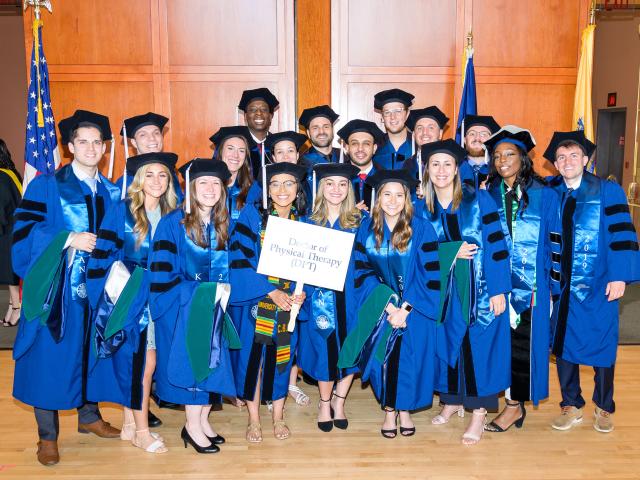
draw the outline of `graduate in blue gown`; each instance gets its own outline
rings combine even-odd
[[[238,106],[238,110],[244,112],[244,120],[250,134],[250,157],[251,161],[250,166],[254,180],[259,178],[264,158],[270,157],[270,150],[265,144],[266,138],[270,135],[269,131],[275,110],[279,107],[279,100],[266,88],[265,87],[243,91]]]
[[[161,439],[149,431],[148,413],[151,384],[156,362],[154,323],[149,314],[149,280],[148,261],[153,235],[161,218],[176,208],[177,198],[173,188],[172,173],[178,158],[176,154],[159,152],[139,155],[127,159],[127,168],[134,173],[126,199],[113,204],[107,212],[99,230],[96,246],[88,263],[87,282],[89,299],[93,313],[87,385],[87,396],[91,401],[112,402],[124,405],[121,438],[150,453],[163,453],[168,451]],[[134,297],[121,323],[116,323],[115,303],[109,296],[117,270],[111,272],[112,267],[118,269],[122,264],[132,276],[126,284]],[[137,267],[142,278],[139,283],[133,275]],[[107,369],[112,375],[94,375]],[[122,305],[127,294],[121,293]],[[110,327],[110,322],[123,328]],[[112,278],[107,289],[107,278]]]
[[[124,141],[126,157],[130,156],[128,142],[130,141],[137,155],[149,153],[163,152],[164,143],[163,130],[169,119],[161,115],[149,111],[148,113],[131,117],[124,120],[120,133]],[[116,180],[116,186],[126,193],[132,182],[135,171],[127,171],[125,162],[125,169],[122,176]],[[177,174],[174,170],[172,173],[174,187],[178,200],[178,204],[182,203],[184,197]],[[122,190],[123,183],[126,183],[126,188]]]
[[[425,165],[423,189],[426,197],[416,205],[416,215],[430,222],[438,234],[441,252],[453,245],[454,259],[444,262],[442,253],[440,267],[447,276],[447,284],[443,291],[442,324],[438,326],[438,358],[436,374],[436,389],[444,406],[440,414],[432,419],[433,424],[444,424],[455,412],[462,416],[465,408],[474,410],[472,419],[462,437],[462,444],[475,444],[481,440],[487,409],[496,409],[498,405],[497,394],[509,387],[511,378],[509,317],[506,308],[505,294],[511,290],[509,252],[495,203],[486,191],[461,186],[457,165],[464,159],[465,151],[452,139],[423,145],[422,152]]]
[[[53,453],[49,464],[57,463],[58,410],[79,409],[79,430],[85,433],[89,431],[104,436],[117,437],[120,431],[102,421],[96,403],[87,403],[85,394],[88,345],[86,341],[89,316],[86,282],[86,269],[90,254],[96,243],[96,235],[106,211],[119,196],[117,188],[97,171],[106,148],[106,140],[112,140],[108,117],[91,112],[79,110],[59,123],[62,143],[67,143],[74,160],[51,175],[40,175],[30,183],[15,214],[12,255],[14,271],[24,280],[22,316],[13,351],[15,366],[13,394],[16,399],[34,407],[40,440],[38,450]]]
[[[449,119],[437,106],[430,106],[422,109],[412,109],[409,113],[406,124],[408,129],[413,133],[414,147],[416,149],[409,161],[404,161],[403,168],[407,170],[418,180],[421,173],[419,170],[423,168],[420,152],[420,147],[425,144],[441,140],[445,129]]]
[[[318,419],[317,423],[320,430],[328,432],[335,426],[345,430],[349,425],[344,410],[345,400],[353,380],[353,376],[358,367],[338,368],[338,357],[346,336],[351,332],[355,319],[354,311],[356,307],[353,291],[353,254],[352,256],[343,291],[335,291],[309,285],[305,286],[307,301],[305,305],[307,321],[299,323],[298,363],[303,371],[318,382],[320,397]],[[306,219],[310,223],[345,232],[356,233],[362,217],[360,210],[355,207],[355,197],[350,180],[357,174],[358,170],[354,165],[342,163],[319,164],[314,167],[314,176],[318,184],[311,215]]]
[[[412,155],[412,146],[413,138],[411,132],[405,127],[409,112],[409,107],[413,104],[414,95],[396,88],[379,92],[374,97],[374,109],[381,114],[386,133],[375,154],[374,161],[382,169],[400,169]]]
[[[359,173],[352,181],[353,186],[356,198],[356,205],[360,210],[370,211],[372,196],[372,187],[366,183],[367,177],[372,175],[381,168],[373,160],[374,155],[383,139],[383,133],[374,122],[365,120],[355,119],[346,123],[337,133],[342,141],[347,155],[344,159],[359,169]]]
[[[304,216],[306,204],[302,186],[306,180],[307,170],[303,167],[286,161],[266,166],[263,179],[265,192],[262,205],[248,205],[243,209],[232,234],[230,250],[230,274],[232,286],[230,312],[239,333],[242,345],[241,349],[232,353],[235,376],[237,396],[247,402],[249,415],[246,437],[248,442],[261,442],[262,438],[259,410],[261,401],[272,401],[272,416],[274,424],[274,437],[282,440],[290,437],[290,432],[283,418],[284,402],[289,390],[290,373],[298,340],[298,326],[291,332],[286,331],[291,307],[294,303],[303,304],[305,293],[293,295],[294,286],[288,280],[270,277],[257,273],[262,241],[268,219],[271,215],[298,221]]]
[[[369,360],[360,364],[364,380],[370,380],[375,396],[386,413],[380,433],[387,438],[395,438],[397,434],[397,422],[399,418],[401,436],[412,436],[416,431],[409,411],[432,406],[436,352],[436,318],[439,299],[439,264],[437,256],[437,237],[432,226],[415,216],[409,193],[416,182],[406,170],[381,170],[366,180],[376,191],[371,217],[363,219],[356,238],[354,250],[355,262],[354,286],[357,305],[366,306],[370,297],[378,295],[376,288],[383,285],[392,292],[393,301],[386,304],[386,313],[379,317],[379,338],[363,350],[361,357],[369,356]],[[376,353],[365,353],[366,348]],[[359,324],[363,314],[361,306]]]
[[[221,127],[210,139],[216,146],[214,158],[222,161],[226,164],[231,174],[228,186],[228,195],[227,204],[230,217],[230,232],[233,228],[242,209],[247,203],[248,195],[251,187],[254,182],[251,174],[250,157],[250,134],[248,128],[243,126]]]
[[[612,415],[615,411],[614,392],[614,374],[618,341],[619,300],[624,294],[626,284],[640,280],[640,257],[636,231],[630,215],[625,193],[617,183],[601,179],[583,170],[595,150],[595,145],[585,138],[582,131],[555,133],[544,155],[558,170],[561,175],[550,181],[560,198],[557,228],[550,236],[553,265],[551,273],[554,301],[552,321],[552,351],[556,356],[556,362],[562,397],[561,414],[552,421],[553,428],[566,431],[582,420],[585,401],[580,392],[579,364],[592,366],[595,373],[595,387],[592,399],[595,404],[594,428],[601,433],[610,432],[614,428]]]
[[[467,153],[466,157],[460,164],[458,168],[460,179],[463,185],[469,186],[477,190],[487,179],[490,169],[489,159],[483,147],[483,142],[500,129],[499,126],[492,116],[468,115],[464,118],[461,128],[462,128],[463,145]]]
[[[341,149],[332,147],[332,143],[334,138],[334,124],[340,116],[327,105],[324,105],[305,109],[301,114],[298,122],[305,129],[311,145],[301,158],[310,168],[317,164],[328,163],[337,163],[341,162]]]
[[[224,162],[208,159],[195,159],[179,168],[185,179],[186,193],[184,208],[176,210],[162,218],[156,230],[149,265],[151,276],[150,296],[151,316],[154,320],[157,346],[156,391],[161,400],[185,405],[186,422],[180,434],[185,446],[190,443],[198,453],[216,453],[224,439],[214,431],[208,419],[216,394],[231,396],[235,394],[230,348],[236,348],[231,321],[225,311],[230,294],[228,253],[229,217],[226,205],[226,185],[231,175]]]
[[[513,289],[507,298],[511,332],[511,380],[509,389],[505,393],[506,408],[485,427],[485,431],[502,432],[514,425],[518,428],[522,426],[526,413],[524,402],[530,401],[535,405],[548,396],[550,309],[550,284],[551,254],[547,239],[554,224],[558,208],[557,194],[535,173],[529,153],[535,146],[535,141],[529,131],[513,126],[505,126],[485,142],[492,160],[491,171],[487,184],[487,190],[496,203],[504,234],[511,254],[511,276]]]

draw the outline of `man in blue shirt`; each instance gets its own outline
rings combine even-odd
[[[312,145],[310,149],[306,151],[303,157],[304,162],[311,167],[319,163],[338,163],[340,159],[340,149],[332,147],[332,143],[334,138],[334,124],[340,116],[327,105],[323,105],[306,109],[302,113],[299,119],[299,124],[304,127]]]
[[[467,115],[464,119],[462,126],[464,143],[463,145],[467,151],[467,158],[459,165],[459,173],[462,183],[470,186],[476,189],[486,180],[490,170],[489,159],[483,147],[483,143],[493,134],[501,128],[492,116]]]
[[[374,109],[381,113],[386,132],[383,140],[375,154],[374,160],[382,169],[401,169],[406,159],[410,158],[412,154],[411,142],[413,138],[405,125],[409,114],[409,107],[413,104],[414,95],[399,89],[391,89],[377,93],[374,97]]]

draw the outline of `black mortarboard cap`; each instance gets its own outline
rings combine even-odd
[[[267,183],[274,176],[280,174],[289,174],[295,177],[299,181],[297,182],[302,182],[306,177],[308,172],[307,168],[300,165],[289,162],[281,162],[270,164],[265,166],[266,172],[266,177]]]
[[[165,152],[154,152],[152,153],[147,153],[129,157],[126,162],[126,168],[128,173],[132,176],[136,173],[138,169],[145,165],[155,163],[159,163],[166,166],[169,170],[170,173],[173,173],[178,157],[175,153]]]
[[[479,125],[484,126],[488,128],[492,134],[496,133],[500,128],[499,124],[495,120],[492,116],[470,115],[465,115],[463,122],[464,128],[463,137],[467,131],[470,127]]]
[[[238,107],[241,110],[245,112],[247,107],[252,101],[257,100],[262,100],[266,102],[269,107],[271,113],[273,113],[275,109],[279,104],[279,102],[276,97],[272,94],[268,88],[256,88],[258,89],[247,90],[243,91]]]
[[[200,158],[194,158],[194,159],[180,167],[179,170],[185,180],[187,169],[189,169],[189,181],[205,176],[213,176],[219,178],[226,185],[231,176],[231,174],[226,164],[220,160],[216,160]]]
[[[96,128],[101,132],[103,141],[112,140],[112,134],[108,117],[90,111],[82,110],[76,110],[73,116],[64,119],[59,122],[58,126],[61,136],[61,144],[69,144],[72,133],[79,127],[92,127]]]
[[[559,145],[565,142],[570,142],[580,146],[586,156],[591,157],[596,148],[596,145],[586,138],[583,130],[576,130],[578,131],[564,132],[554,132],[553,136],[543,156],[552,163],[555,162],[555,155]]]
[[[225,139],[233,137],[241,137],[246,139],[247,143],[251,143],[251,136],[248,127],[244,126],[229,126],[225,127],[222,127],[214,134],[208,139],[218,147],[222,144]]]
[[[365,132],[370,134],[373,136],[376,143],[381,143],[384,137],[384,133],[382,131],[374,122],[359,119],[355,119],[348,122],[337,132],[338,136],[346,143],[348,143],[349,136],[358,132]]]
[[[414,95],[400,89],[394,88],[395,89],[385,90],[377,93],[374,97],[374,109],[378,110],[382,110],[383,106],[387,103],[394,102],[399,102],[408,107],[412,105],[414,97]]]
[[[444,129],[449,119],[437,106],[431,106],[421,109],[412,109],[409,114],[406,125],[412,132],[414,129],[417,121],[423,118],[430,118],[436,121],[441,129]]]
[[[467,153],[465,149],[452,139],[448,139],[425,144],[421,148],[422,161],[426,164],[431,156],[437,153],[444,153],[453,157],[458,165],[466,157]]]
[[[532,135],[528,130],[512,125],[508,125],[503,127],[484,142],[484,146],[491,152],[499,143],[508,142],[516,145],[523,149],[527,154],[535,147],[536,143]]]
[[[145,126],[154,125],[158,127],[161,132],[169,119],[161,115],[151,112],[145,114],[132,117],[124,120],[124,124],[128,138],[133,138],[137,130]],[[119,135],[123,136],[125,134],[122,128]]]
[[[316,176],[316,180],[318,181],[325,177],[336,176],[344,177],[348,179],[354,178],[360,171],[360,169],[349,163],[322,163],[314,165],[313,170]]]
[[[298,133],[294,131],[285,131],[268,135],[266,138],[265,143],[266,148],[273,153],[274,146],[278,143],[285,140],[292,141],[295,145],[298,152],[302,146],[307,141],[307,137],[305,135]]]
[[[323,105],[305,109],[301,114],[299,120],[299,124],[308,130],[311,120],[317,117],[323,117],[328,119],[333,124],[340,116],[327,105]]]
[[[411,189],[418,185],[418,181],[407,169],[400,169],[396,170],[377,170],[374,174],[367,177],[365,181],[366,183],[377,190],[385,183],[394,182],[399,182]]]

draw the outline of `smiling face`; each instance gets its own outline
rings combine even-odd
[[[268,132],[272,121],[273,115],[270,111],[268,104],[263,100],[253,100],[247,105],[245,113],[245,122],[249,129],[254,132]]]
[[[344,177],[340,176],[331,176],[322,179],[320,186],[324,199],[331,205],[336,206],[340,206],[347,197],[350,186],[350,181]]]
[[[296,198],[298,185],[296,178],[292,175],[284,173],[275,175],[270,180],[268,186],[269,195],[276,206],[284,208],[292,205]]]
[[[506,182],[509,185],[513,185],[518,173],[522,166],[522,157],[517,147],[513,144],[506,142],[504,142],[497,145],[493,152],[492,159],[497,172]]]
[[[288,140],[282,140],[275,144],[273,148],[272,155],[274,163],[288,162],[294,164],[298,162],[299,155],[296,146],[292,141]]]
[[[554,164],[566,182],[578,183],[584,172],[584,167],[587,165],[589,158],[577,144],[568,144],[570,145],[558,147],[556,151]]]
[[[416,121],[414,129],[414,135],[418,146],[420,146],[440,140],[441,140],[443,132],[438,123],[433,118],[425,117]]]
[[[455,158],[445,153],[435,153],[429,158],[427,168],[428,178],[437,189],[445,189],[449,187],[453,188],[453,184],[457,171],[457,166]]]
[[[405,206],[406,196],[405,188],[401,182],[386,182],[379,190],[378,195],[380,206],[387,219],[397,219]]]
[[[210,176],[203,176],[197,178],[192,182],[194,189],[197,202],[204,207],[210,208],[214,207],[221,197],[223,185],[221,181],[218,177]]]
[[[106,150],[106,145],[102,139],[101,131],[93,127],[79,127],[76,131],[72,142],[68,144],[69,150],[74,156],[74,161],[87,168],[93,168],[97,166]]]
[[[161,152],[163,148],[163,138],[162,133],[159,127],[155,125],[147,125],[138,129],[131,140],[132,145],[136,148],[138,154],[152,153]]]
[[[409,112],[407,107],[402,102],[389,102],[382,106],[382,116],[385,128],[387,132],[392,134],[399,133],[404,129]]]
[[[465,147],[470,156],[475,157],[480,157],[484,155],[483,143],[491,136],[491,132],[488,127],[480,125],[475,125],[468,128],[465,137]]]
[[[233,174],[239,171],[246,159],[247,153],[247,145],[244,139],[239,137],[232,137],[224,140],[224,141],[221,147],[220,156],[221,160],[226,164],[230,172]]]
[[[372,135],[366,132],[355,132],[350,135],[348,139],[347,152],[351,160],[352,164],[358,167],[362,170],[368,168],[377,149],[377,146]]]
[[[311,142],[314,147],[325,148],[331,145],[334,135],[333,125],[328,118],[319,116],[312,119],[309,123],[309,127],[307,131]]]
[[[170,175],[167,167],[159,163],[153,163],[144,166],[145,170],[143,180],[143,191],[145,195],[158,199],[168,190]]]

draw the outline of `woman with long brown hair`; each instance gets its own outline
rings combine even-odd
[[[148,416],[150,389],[156,361],[154,320],[149,316],[148,260],[153,237],[160,218],[175,209],[177,199],[173,186],[172,175],[177,159],[174,153],[149,153],[128,158],[126,168],[133,179],[125,199],[112,206],[105,216],[98,234],[96,246],[88,263],[87,289],[93,311],[92,348],[87,384],[87,398],[92,401],[110,401],[124,405],[121,438],[150,453],[162,453],[167,451],[162,439],[149,431]],[[126,267],[125,276],[132,275],[137,268],[145,279],[134,292],[137,299],[127,312],[127,317],[114,334],[110,325],[115,325],[115,299],[109,294],[113,291],[114,279]]]
[[[447,282],[443,287],[443,311],[439,313],[441,323],[437,328],[438,344],[436,371],[436,389],[444,406],[439,414],[431,420],[434,425],[446,424],[454,414],[463,417],[465,409],[473,409],[473,416],[462,438],[462,444],[469,445],[480,442],[488,409],[495,409],[498,405],[497,394],[509,386],[509,322],[505,310],[505,294],[511,290],[509,255],[496,206],[485,190],[477,190],[461,185],[458,167],[466,152],[454,141],[449,139],[423,145],[421,153],[425,163],[423,179],[424,200],[417,201],[416,214],[430,223],[436,232],[439,244],[440,268],[448,273]]]
[[[226,440],[211,427],[209,416],[213,403],[219,401],[219,395],[234,396],[235,390],[229,348],[237,348],[238,339],[232,324],[225,312],[230,293],[228,252],[229,230],[229,215],[227,209],[227,183],[231,175],[224,162],[207,159],[195,159],[179,168],[185,180],[185,205],[162,219],[157,230],[150,259],[151,281],[151,314],[156,322],[156,335],[158,347],[158,365],[155,378],[157,396],[164,401],[185,405],[186,421],[180,435],[186,448],[188,443],[199,453],[215,453]]]
[[[372,216],[363,220],[356,237],[354,249],[355,263],[355,296],[359,306],[358,319],[359,329],[363,322],[377,321],[370,324],[373,328],[366,341],[357,348],[363,380],[369,379],[374,393],[385,413],[381,431],[383,437],[391,439],[397,437],[399,420],[401,436],[412,436],[416,432],[410,411],[430,406],[433,396],[434,378],[436,313],[439,297],[439,267],[437,257],[437,238],[432,227],[414,214],[410,192],[417,182],[407,170],[380,170],[365,180],[373,189]],[[369,306],[377,302],[381,310]]]

